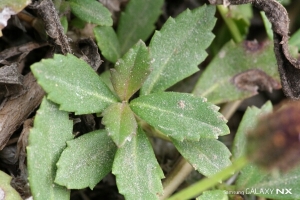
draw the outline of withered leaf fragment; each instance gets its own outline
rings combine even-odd
[[[4,50],[0,52],[0,61],[4,60],[6,59],[20,54],[27,53],[33,50],[47,45],[46,43],[29,42],[18,46],[16,46],[12,47]]]
[[[96,72],[102,63],[102,61],[100,55],[98,51],[98,47],[95,43],[91,38],[85,38],[87,39],[82,39],[77,42],[78,47],[81,54],[79,57],[88,63]]]
[[[300,104],[299,100],[294,102],[287,102],[283,103],[280,107],[276,109],[274,113],[264,116],[260,119],[257,125],[253,130],[248,133],[247,138],[247,154],[250,159],[255,163],[260,166],[267,169],[277,169],[281,171],[285,172],[291,169],[300,163],[300,117]]]
[[[226,2],[233,5],[244,4],[250,3],[257,8],[264,11],[267,17],[271,23],[274,35],[274,50],[276,57],[282,85],[285,95],[293,99],[300,99],[300,61],[296,59],[291,56],[288,48],[289,18],[286,9],[279,3],[275,0],[214,0],[208,0],[212,4],[222,4]]]
[[[0,150],[4,148],[6,144],[10,137],[35,109],[40,104],[42,99],[44,95],[44,91],[38,84],[31,72],[24,77],[23,85],[24,83],[24,91],[21,95],[16,98],[8,100],[5,105],[0,111]]]
[[[4,66],[0,68],[0,111],[2,106],[1,100],[3,100],[3,98],[10,97],[21,95],[23,88],[23,76],[18,72],[17,65],[18,64],[14,63],[8,66]]]
[[[67,36],[64,33],[63,28],[59,19],[57,11],[56,11],[53,3],[52,0],[39,0],[30,6],[30,7],[34,9],[37,9],[38,13],[44,22],[46,31],[49,36],[54,39],[55,43],[61,47],[61,50],[63,54],[72,53]]]
[[[239,73],[232,78],[232,82],[238,89],[252,92],[253,94],[257,94],[257,90],[272,92],[273,89],[280,89],[281,87],[280,83],[278,82],[263,71],[259,69],[251,69],[243,72]]]
[[[9,66],[4,66],[0,68],[0,84],[15,84],[22,85],[23,83],[23,77],[19,72],[18,74],[17,65],[18,64],[14,63]]]
[[[17,148],[15,156],[15,158],[19,159],[19,168],[21,172],[21,174],[25,174],[24,175],[27,173],[26,170],[25,159],[26,161],[26,149],[28,142],[28,137],[31,127],[32,129],[33,123],[33,118],[28,118],[30,119],[26,119],[23,124],[23,128],[17,143]]]

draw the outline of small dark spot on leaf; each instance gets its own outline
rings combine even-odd
[[[181,99],[178,103],[179,108],[184,109],[186,106],[185,101],[182,100]]]
[[[244,41],[243,45],[246,51],[249,52],[257,52],[263,49],[264,45],[265,47],[264,43],[260,43],[256,40],[252,41]]]

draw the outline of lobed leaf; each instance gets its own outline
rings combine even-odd
[[[10,185],[12,177],[8,175],[2,171],[0,171],[0,196],[1,200],[22,200],[22,199],[17,191]]]
[[[147,137],[139,126],[137,135],[129,142],[126,142],[123,147],[118,149],[115,158],[112,171],[115,176],[116,174],[116,179],[119,192],[124,195],[127,200],[132,200],[159,199],[159,195],[162,194],[163,190],[162,184],[160,179],[164,178],[164,175],[155,157],[153,150],[149,141]]]
[[[48,94],[47,98],[60,105],[60,109],[71,112],[75,112],[75,114],[82,114],[97,113],[101,112],[112,103],[117,102],[117,99],[90,66],[82,60],[70,54],[66,56],[56,54],[53,59],[46,59],[32,65],[31,69],[38,82]]]
[[[180,141],[173,139],[172,140],[173,143],[182,156],[200,173],[204,175],[209,177],[215,174],[231,164],[230,158],[231,154],[227,147],[221,142],[215,139],[203,138],[198,141],[187,141],[189,140]]]
[[[93,0],[69,0],[72,12],[75,16],[89,23],[93,23],[98,25],[107,26],[111,26],[113,25],[113,21],[111,17],[111,14],[107,8],[97,1]]]
[[[121,51],[122,55],[128,51],[134,44],[140,40],[145,41],[151,34],[154,31],[155,27],[154,25],[158,18],[161,13],[161,9],[164,2],[164,0],[130,0],[126,7],[125,12],[122,12],[120,17],[118,26],[117,33],[121,46]]]
[[[163,91],[178,82],[198,71],[198,65],[206,58],[207,54],[205,50],[211,43],[214,37],[214,36],[211,32],[215,24],[216,19],[214,17],[215,7],[205,5],[192,11],[188,10],[182,13],[174,19],[173,18],[169,18],[160,31],[155,33],[151,40],[149,48],[151,53],[152,63],[151,67],[153,70],[144,84],[141,90],[141,94],[146,95],[155,92]]]
[[[102,179],[111,171],[115,153],[117,149],[110,137],[108,137],[106,131],[101,130],[97,130],[83,135],[76,139],[67,142],[67,147],[62,153],[57,164],[57,168],[58,168],[55,180],[55,183],[65,186],[70,189],[81,189],[89,186],[92,190],[98,182]]]
[[[252,69],[256,70],[258,69],[262,71],[276,82],[277,82],[280,87],[280,80],[277,68],[277,62],[273,50],[273,46],[271,43],[267,42],[260,44],[255,41],[251,42],[247,41],[237,44],[232,41],[230,41],[220,50],[218,55],[212,60],[201,76],[196,85],[193,92],[197,96],[206,97],[209,101],[215,104],[247,98],[256,94],[255,88],[260,89],[256,84],[260,82],[258,81],[249,80],[248,84],[253,86],[252,90],[243,90],[236,87],[233,83],[233,78],[237,75]],[[267,80],[265,76],[263,80]]]
[[[136,45],[125,54],[122,59],[118,60],[118,61],[115,65],[115,69],[111,69],[111,80],[115,90],[121,100],[126,101],[137,91],[138,91],[146,79],[150,72],[150,68],[149,53],[147,48],[143,42],[139,41]]]
[[[137,123],[134,114],[131,110],[127,103],[123,102],[121,103],[117,103],[113,104],[106,109],[102,114],[103,115],[102,124],[106,126],[105,127],[106,130],[113,140],[118,147],[122,147],[125,143],[127,141],[131,141],[132,137],[136,136],[137,128]]]
[[[62,200],[66,199],[66,200],[70,199],[70,191],[65,187],[55,184],[54,181],[57,168],[56,165],[60,155],[66,146],[66,141],[71,140],[73,137],[72,130],[73,124],[70,120],[67,112],[58,110],[58,106],[45,98],[44,98],[34,120],[34,126],[31,130],[29,136],[29,144],[27,148],[27,158],[29,178],[30,187],[34,200],[43,200],[50,199],[55,200],[59,199]]]
[[[97,43],[98,46],[101,51],[102,55],[108,60],[114,63],[116,62],[119,57],[120,59],[120,45],[116,34],[113,28],[109,26],[98,26],[93,29],[94,33]]]
[[[140,97],[135,99],[130,102],[130,106],[134,113],[151,125],[168,136],[181,141],[185,139],[190,140],[198,140],[201,138],[218,138],[219,135],[224,135],[229,133],[229,130],[226,124],[226,121],[222,115],[217,112],[218,107],[212,104],[206,102],[206,99],[193,96],[194,95],[189,94],[170,92],[163,92],[161,93],[156,93]]]

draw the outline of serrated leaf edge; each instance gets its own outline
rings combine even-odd
[[[223,132],[221,128],[216,127],[213,125],[200,121],[198,121],[193,118],[183,116],[177,113],[168,111],[169,110],[160,109],[156,107],[152,106],[148,104],[138,103],[134,102],[133,106],[138,106],[143,105],[143,107],[145,107],[150,108],[154,110],[158,110],[161,112],[173,114],[181,118],[184,117],[192,121],[196,121],[204,125],[205,126],[209,127],[215,131],[219,132],[215,134],[215,132],[213,135],[215,139],[218,139],[218,136],[220,136],[228,134],[230,132],[228,127],[226,125],[226,133],[224,130]],[[213,104],[211,104],[207,107],[212,110],[211,111],[217,115],[216,117],[221,121],[219,122],[227,122],[227,120],[223,115],[216,111],[220,110],[219,109],[219,107]],[[198,97],[202,99],[202,102],[206,102],[206,98]],[[162,133],[169,137],[172,137],[172,134],[170,134]],[[182,141],[186,139],[183,137],[178,141]],[[197,141],[199,141],[201,137],[199,136],[197,139]],[[158,126],[159,128],[163,128],[162,126]],[[146,122],[148,121],[146,120],[145,120]],[[138,115],[137,113],[136,115]],[[176,139],[178,139],[177,137]]]
[[[174,50],[167,60],[160,66],[158,71],[152,79],[151,84],[147,87],[147,91],[146,91],[143,89],[142,93],[145,94],[150,94],[158,80],[161,74],[169,60],[175,52]],[[150,42],[149,48],[151,52],[151,47],[152,39],[155,37],[161,37],[162,33],[163,31],[164,33],[164,27],[159,31],[156,30]],[[169,17],[169,18],[165,24],[169,22],[168,26],[176,24],[176,18]],[[187,10],[180,14],[181,15],[187,13],[187,15],[191,15],[194,12],[189,9],[185,9]],[[208,44],[203,50],[204,60],[207,55],[206,51],[204,50],[210,45]],[[200,70],[199,69],[197,66],[190,66],[194,68],[194,73]],[[202,6],[203,10],[204,8],[206,9],[202,11],[205,12],[206,12],[207,6],[205,5]],[[210,32],[206,33],[211,36],[214,37],[214,34]],[[180,46],[179,44],[178,46]],[[216,19],[215,20],[216,22]]]

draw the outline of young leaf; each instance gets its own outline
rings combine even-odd
[[[143,42],[139,41],[136,45],[125,54],[122,59],[119,60],[115,65],[115,69],[111,69],[111,80],[115,90],[121,100],[125,101],[129,99],[137,90],[139,90],[142,85],[150,72],[149,67],[150,69],[149,53],[147,48]]]
[[[93,0],[69,0],[72,12],[75,16],[89,23],[93,23],[98,25],[107,26],[112,26],[113,22],[111,16],[111,14],[107,8],[97,1]]]
[[[112,103],[116,102],[117,99],[88,64],[82,60],[70,54],[66,56],[56,54],[53,59],[47,59],[35,64],[31,66],[32,71],[38,82],[48,94],[47,98],[56,103],[60,104],[60,109],[71,112],[75,112],[75,114],[84,114],[101,112]]]
[[[22,199],[17,191],[10,185],[12,177],[1,171],[0,172],[0,199],[3,200],[22,200]]]
[[[195,200],[212,200],[214,199],[215,200],[227,200],[229,199],[227,194],[225,193],[228,191],[222,190],[211,190],[209,191],[202,192],[204,193]]]
[[[244,4],[242,5],[231,5],[229,11],[228,15],[227,17],[231,18],[236,22],[238,27],[240,31],[244,34],[248,31],[244,32],[241,28],[243,28],[238,26],[243,25],[244,30],[249,28],[246,28],[249,27],[251,23],[250,22],[253,17],[253,9],[251,4]],[[244,26],[248,26],[246,27]]]
[[[141,91],[142,95],[165,90],[176,83],[198,71],[198,65],[206,58],[207,54],[205,50],[213,40],[214,36],[211,32],[215,24],[216,19],[214,17],[215,7],[205,5],[192,11],[188,10],[182,13],[175,19],[169,18],[160,31],[155,33],[150,43],[151,60],[152,64],[151,67],[153,70],[144,84]]]
[[[164,92],[162,93],[156,93],[144,96],[142,96],[131,101],[130,106],[133,111],[141,118],[168,136],[181,141],[185,139],[190,140],[198,140],[201,138],[216,138],[220,135],[224,135],[229,133],[229,129],[226,125],[226,121],[222,115],[217,112],[218,107],[210,103],[206,103],[206,99],[193,96],[194,95],[189,94],[170,92]]]
[[[115,153],[117,149],[113,141],[108,137],[106,132],[102,130],[98,130],[84,135],[76,139],[67,142],[67,147],[61,155],[57,164],[57,168],[58,168],[55,180],[57,184],[63,185],[70,189],[81,189],[87,187],[93,189],[98,182],[102,179],[111,171],[114,157]]]
[[[63,199],[69,200],[70,196],[70,191],[65,188],[54,183],[55,175],[57,169],[56,164],[62,151],[66,146],[66,141],[73,139],[72,130],[73,124],[70,120],[67,112],[58,110],[58,106],[45,98],[44,98],[34,120],[34,128],[31,129],[29,136],[29,144],[27,148],[27,161],[28,165],[29,181],[32,194],[35,200],[56,199],[65,200]]]
[[[117,34],[121,45],[121,49],[122,55],[128,51],[136,42],[141,39],[141,40],[145,41],[155,29],[154,25],[158,18],[161,13],[161,9],[164,2],[163,0],[130,0],[126,7],[125,12],[121,13],[120,19],[117,31]]]
[[[120,59],[120,45],[116,34],[113,28],[108,26],[98,26],[93,29],[97,42],[97,44],[103,56],[108,60],[114,63],[116,62],[119,57]]]
[[[273,40],[273,36],[272,25],[268,19],[264,11],[260,11],[260,14],[262,18],[265,28],[267,35],[269,39],[269,40]]]
[[[116,179],[119,192],[124,195],[126,199],[131,200],[141,199],[142,200],[158,199],[163,190],[161,182],[161,179],[165,177],[155,157],[153,150],[149,141],[147,137],[139,126],[137,135],[129,142],[126,142],[123,147],[118,149],[114,160],[112,173],[116,175]]]
[[[247,36],[251,23],[250,24],[252,17],[253,19],[253,8],[251,4],[244,4],[242,5],[229,5],[231,6],[227,8],[223,6],[221,6],[217,7],[225,23],[221,23],[219,27],[215,29],[214,34],[218,36],[213,40],[213,41],[209,48],[210,56],[212,57],[216,55],[220,50],[228,41],[233,39],[234,41],[239,42],[243,40],[243,38]],[[227,24],[232,24],[228,26]]]
[[[105,125],[105,128],[110,136],[111,136],[116,145],[119,147],[123,146],[126,141],[130,141],[136,134],[137,130],[137,123],[134,114],[131,110],[127,103],[123,102],[124,103],[117,103],[113,104],[106,109],[102,114],[103,115],[102,124]]]
[[[247,98],[256,94],[258,89],[263,89],[271,91],[273,89],[279,89],[280,85],[280,78],[277,69],[277,65],[273,50],[273,46],[270,42],[260,43],[256,41],[247,41],[237,44],[231,41],[230,41],[220,50],[218,55],[213,59],[198,81],[194,89],[193,93],[197,96],[207,97],[209,101],[215,104]],[[244,89],[236,87],[234,83],[234,78],[243,73],[245,74],[244,82],[250,87]],[[266,75],[260,76],[259,74],[246,76],[250,70],[256,71],[260,71]],[[276,87],[270,87],[267,84],[275,85]]]
[[[249,131],[251,129],[256,126],[258,119],[263,115],[270,113],[272,110],[272,106],[271,102],[267,102],[259,109],[255,107],[248,107],[241,121],[236,134],[234,140],[232,147],[233,158],[237,159],[238,158],[243,155],[245,155],[246,139],[246,135]]]
[[[188,160],[194,168],[202,174],[209,177],[215,174],[231,164],[230,158],[231,154],[227,147],[221,142],[215,139],[204,138],[197,141],[192,141],[184,140],[183,142],[173,139],[171,140],[175,146],[184,158]]]

